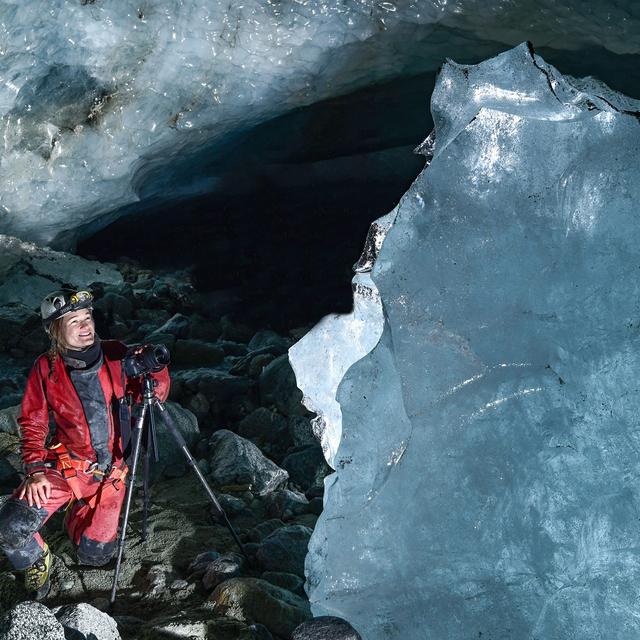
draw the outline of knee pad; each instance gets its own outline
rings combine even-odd
[[[0,546],[13,549],[23,548],[40,528],[47,518],[47,511],[42,508],[38,509],[36,506],[30,507],[25,501],[14,498],[9,498],[0,509]]]
[[[116,541],[108,542],[100,542],[92,540],[84,535],[82,535],[77,550],[77,557],[80,564],[99,567],[108,563],[114,555]]]

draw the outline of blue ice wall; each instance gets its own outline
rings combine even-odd
[[[405,640],[638,638],[640,628],[637,592],[640,581],[640,428],[640,204],[640,105],[595,81],[564,77],[524,44],[476,66],[444,65],[431,104],[436,127],[432,160],[399,203],[371,271],[367,295],[380,301],[368,318],[369,334],[380,341],[362,358],[362,342],[345,349],[343,328],[336,324],[334,343],[325,323],[322,343],[310,334],[290,352],[296,370],[304,359],[319,362],[315,385],[309,371],[301,384],[309,405],[323,414],[323,395],[333,393],[341,414],[332,409],[336,473],[328,479],[324,510],[313,537],[307,562],[308,588],[314,611],[347,617],[367,640]],[[337,354],[353,362],[339,381],[326,374]]]

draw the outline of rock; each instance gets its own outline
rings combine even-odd
[[[161,418],[158,411],[154,409],[155,413],[156,431],[159,455],[158,463],[153,462],[150,466],[150,477],[152,482],[159,480],[162,476],[169,477],[180,477],[187,473],[187,463],[183,453]],[[193,414],[176,403],[166,402],[164,406],[186,442],[189,449],[196,443],[200,436],[197,420]]]
[[[55,615],[64,628],[66,640],[121,640],[116,621],[107,614],[86,603],[77,604],[64,606],[57,610]]]
[[[189,578],[198,578],[203,576],[207,568],[214,560],[219,559],[221,554],[214,550],[200,553],[190,564],[187,570],[187,574]]]
[[[226,356],[243,356],[247,354],[247,349],[246,345],[240,343],[227,340],[218,340],[217,345],[222,348]]]
[[[0,575],[0,612],[6,612],[16,605],[24,596],[24,591],[18,583],[15,575],[9,572],[2,572]]]
[[[264,500],[266,507],[267,514],[272,518],[276,518],[282,520],[288,520],[296,516],[308,512],[309,502],[303,494],[288,489],[284,489],[267,495]]]
[[[19,486],[22,481],[22,479],[18,472],[10,462],[5,458],[0,458],[0,494],[10,493]]]
[[[240,435],[255,442],[276,442],[288,436],[288,428],[287,419],[278,413],[264,407],[259,407],[240,421],[237,428]]]
[[[312,423],[310,418],[303,416],[291,416],[288,420],[288,426],[290,435],[293,442],[294,446],[298,447],[313,444],[318,444],[320,441],[314,433]]]
[[[185,388],[193,393],[202,392],[208,400],[223,405],[230,402],[236,397],[249,395],[255,383],[248,378],[233,376],[223,371],[209,368],[199,368],[176,372],[175,377],[182,380]]]
[[[273,361],[261,372],[259,379],[259,385],[261,401],[264,405],[274,404],[285,416],[304,415],[307,411],[301,403],[302,393],[297,387],[294,373],[289,362],[288,355],[284,354]]]
[[[259,377],[266,366],[268,366],[275,358],[275,356],[271,354],[260,354],[255,356],[250,360],[248,368],[248,375],[252,378],[259,378]]]
[[[247,511],[247,506],[243,499],[231,495],[222,493],[218,495],[218,499],[227,516],[233,516]]]
[[[191,317],[189,337],[191,338],[209,341],[217,340],[220,336],[221,330],[219,323],[213,320],[205,318],[199,314],[195,314]]]
[[[253,335],[253,331],[247,326],[234,320],[230,316],[226,315],[220,319],[221,335],[222,339],[231,340],[237,342],[245,343],[249,342]]]
[[[181,338],[188,338],[190,331],[190,322],[187,316],[178,313],[173,316],[151,334],[147,337],[152,341],[152,336],[158,334],[169,334],[175,337],[176,339]]]
[[[31,601],[26,601],[16,605],[0,618],[0,640],[33,640],[37,639],[56,640],[65,640],[65,633],[62,625],[47,607],[39,603]]]
[[[329,616],[322,616],[303,623],[294,630],[290,640],[363,640],[358,633],[347,621],[337,617]]]
[[[271,584],[267,581],[255,578],[234,578],[224,582],[218,586],[210,596],[210,600],[215,603],[214,611],[219,614],[245,622],[262,624],[268,628],[271,633],[287,639],[297,626],[311,617],[309,603],[305,600],[286,590]]]
[[[124,320],[132,317],[134,312],[133,304],[130,300],[123,296],[113,292],[109,292],[94,301],[94,309],[101,312],[106,320],[110,322],[117,316]]]
[[[222,362],[225,356],[223,349],[218,346],[209,343],[202,340],[190,339],[178,339],[175,344],[172,355],[172,363],[177,366],[188,367],[212,367]]]
[[[304,597],[304,580],[300,577],[294,574],[283,572],[277,572],[267,571],[262,574],[261,578],[281,588],[285,589],[303,597]]]
[[[324,506],[324,502],[322,497],[315,497],[310,500],[308,509],[308,513],[318,516],[322,513]]]
[[[297,485],[304,490],[308,489],[309,487],[321,485],[324,479],[332,470],[326,463],[321,446],[316,444],[302,448],[287,455],[282,462],[282,467],[288,471],[291,480]]]
[[[292,341],[284,337],[271,330],[261,330],[254,335],[249,342],[248,349],[251,351],[268,348],[272,354],[278,356],[287,353]]]
[[[242,570],[244,563],[244,559],[242,555],[232,552],[227,552],[209,564],[202,579],[203,586],[208,591],[210,591],[226,580],[239,576]]]
[[[189,397],[184,404],[186,409],[190,410],[200,422],[209,412],[210,408],[210,404],[206,397],[200,391],[194,395]]]
[[[263,568],[268,571],[274,571],[291,573],[304,577],[304,565],[307,552],[308,543],[312,533],[310,528],[299,525],[284,526],[263,539],[261,548],[258,550],[257,557]]]
[[[186,580],[180,579],[176,579],[169,585],[169,589],[172,591],[179,591],[188,588],[189,584]]]
[[[278,489],[285,484],[288,478],[287,472],[265,457],[253,443],[227,430],[221,430],[214,433],[209,441],[212,451],[210,462],[211,472],[210,477],[217,486],[251,484],[253,492],[259,495],[265,495],[270,492]]]
[[[269,519],[258,524],[247,532],[247,539],[252,542],[260,542],[269,535],[281,527],[285,526],[284,522],[278,519]]]
[[[20,433],[17,418],[19,416],[21,408],[19,404],[17,405],[11,406],[0,410],[0,432],[12,434],[17,436]]]

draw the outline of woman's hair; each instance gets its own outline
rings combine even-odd
[[[49,328],[49,333],[51,341],[50,347],[47,355],[50,363],[50,369],[53,370],[54,363],[58,355],[62,353],[69,347],[64,339],[62,326],[63,318],[61,317],[52,322]]]

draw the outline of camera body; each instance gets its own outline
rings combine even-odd
[[[122,361],[124,372],[127,377],[139,377],[149,373],[155,373],[160,371],[170,363],[170,356],[168,348],[162,344],[147,344],[145,345],[135,345],[129,348]]]

